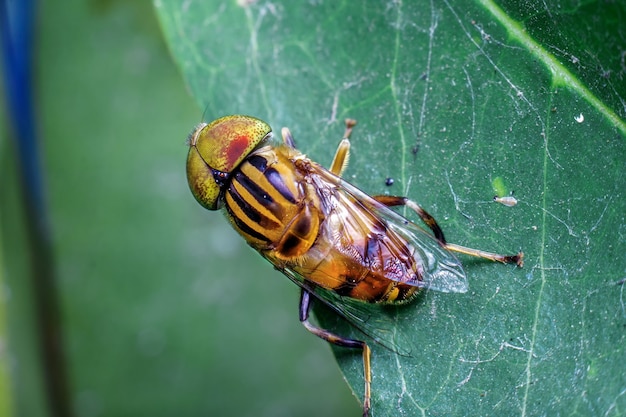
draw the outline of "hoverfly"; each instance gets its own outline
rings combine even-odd
[[[404,197],[382,195],[369,196],[341,178],[348,160],[350,146],[349,137],[356,121],[346,120],[346,130],[328,170],[296,150],[292,135],[287,128],[282,128],[282,143],[271,142],[271,127],[261,120],[248,116],[234,115],[220,118],[209,124],[202,123],[190,134],[187,173],[189,186],[197,201],[208,210],[223,209],[232,226],[250,246],[301,288],[299,318],[307,330],[332,344],[362,350],[364,373],[363,416],[369,415],[371,375],[369,346],[365,341],[346,338],[314,325],[309,320],[311,296],[321,300],[375,340],[393,348],[358,316],[358,305],[366,303],[393,304],[408,302],[422,288],[446,292],[464,292],[468,289],[466,276],[454,252],[522,266],[524,253],[508,256],[495,254],[448,243],[435,219],[416,203]],[[431,231],[432,235],[388,207],[405,206],[415,212]]]

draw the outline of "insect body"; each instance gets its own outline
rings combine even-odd
[[[518,202],[516,198],[511,195],[511,196],[498,197],[497,195],[493,197],[493,201],[509,207],[513,207],[513,206],[517,205]]]
[[[416,203],[403,197],[367,195],[339,177],[347,165],[350,143],[348,139],[355,122],[348,119],[345,135],[328,170],[308,158],[297,150],[290,132],[285,127],[282,131],[282,143],[271,142],[271,129],[264,121],[248,116],[226,116],[211,123],[199,125],[190,136],[190,147],[187,163],[187,174],[189,185],[197,201],[209,210],[223,209],[232,226],[255,249],[279,270],[301,287],[300,319],[308,330],[332,344],[361,349],[363,353],[365,388],[364,415],[368,415],[370,407],[370,349],[364,341],[344,338],[313,325],[308,320],[311,295],[323,301],[378,341],[377,332],[358,320],[359,303],[400,303],[409,301],[422,287],[445,292],[466,292],[467,279],[459,261],[452,255],[452,251],[506,263],[522,264],[523,254],[503,256],[447,243],[442,231],[434,219]],[[403,205],[413,209],[432,231],[433,236],[387,207]]]

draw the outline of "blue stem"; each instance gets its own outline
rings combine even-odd
[[[72,415],[68,392],[58,302],[55,273],[44,193],[34,103],[32,59],[36,0],[0,0],[0,34],[6,105],[8,120],[7,129],[16,153],[18,176],[20,183],[25,222],[24,229],[27,235],[28,253],[30,257],[30,278],[32,283],[34,304],[39,338],[39,348],[44,374],[44,383],[48,406],[48,415],[52,417],[68,417]]]

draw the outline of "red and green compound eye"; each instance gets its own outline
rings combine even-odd
[[[210,210],[215,210],[219,208],[220,185],[216,180],[216,173],[229,174],[256,148],[266,139],[271,132],[270,126],[262,120],[250,116],[234,115],[220,118],[208,124],[204,123],[197,126],[190,136],[190,147],[187,160],[187,174],[189,185],[195,198],[201,205]]]

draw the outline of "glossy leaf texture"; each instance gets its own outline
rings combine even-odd
[[[623,415],[626,411],[626,312],[623,280],[626,275],[626,176],[626,70],[624,58],[626,8],[619,2],[513,2],[436,0],[419,2],[213,2],[159,0],[155,3],[167,41],[189,87],[208,120],[239,112],[264,119],[278,132],[281,126],[289,126],[301,151],[328,165],[348,117],[359,120],[353,135],[351,161],[344,178],[367,192],[405,195],[419,202],[438,220],[450,242],[497,252],[525,251],[526,261],[523,269],[462,258],[471,288],[466,294],[426,293],[391,316],[398,332],[410,338],[414,347],[411,356],[398,356],[378,344],[373,347],[373,415]],[[363,392],[360,354],[336,348],[335,353],[344,375],[359,398]],[[321,323],[343,334],[360,335],[335,317],[318,310]],[[518,204],[510,207],[493,202],[493,196],[514,194]]]

